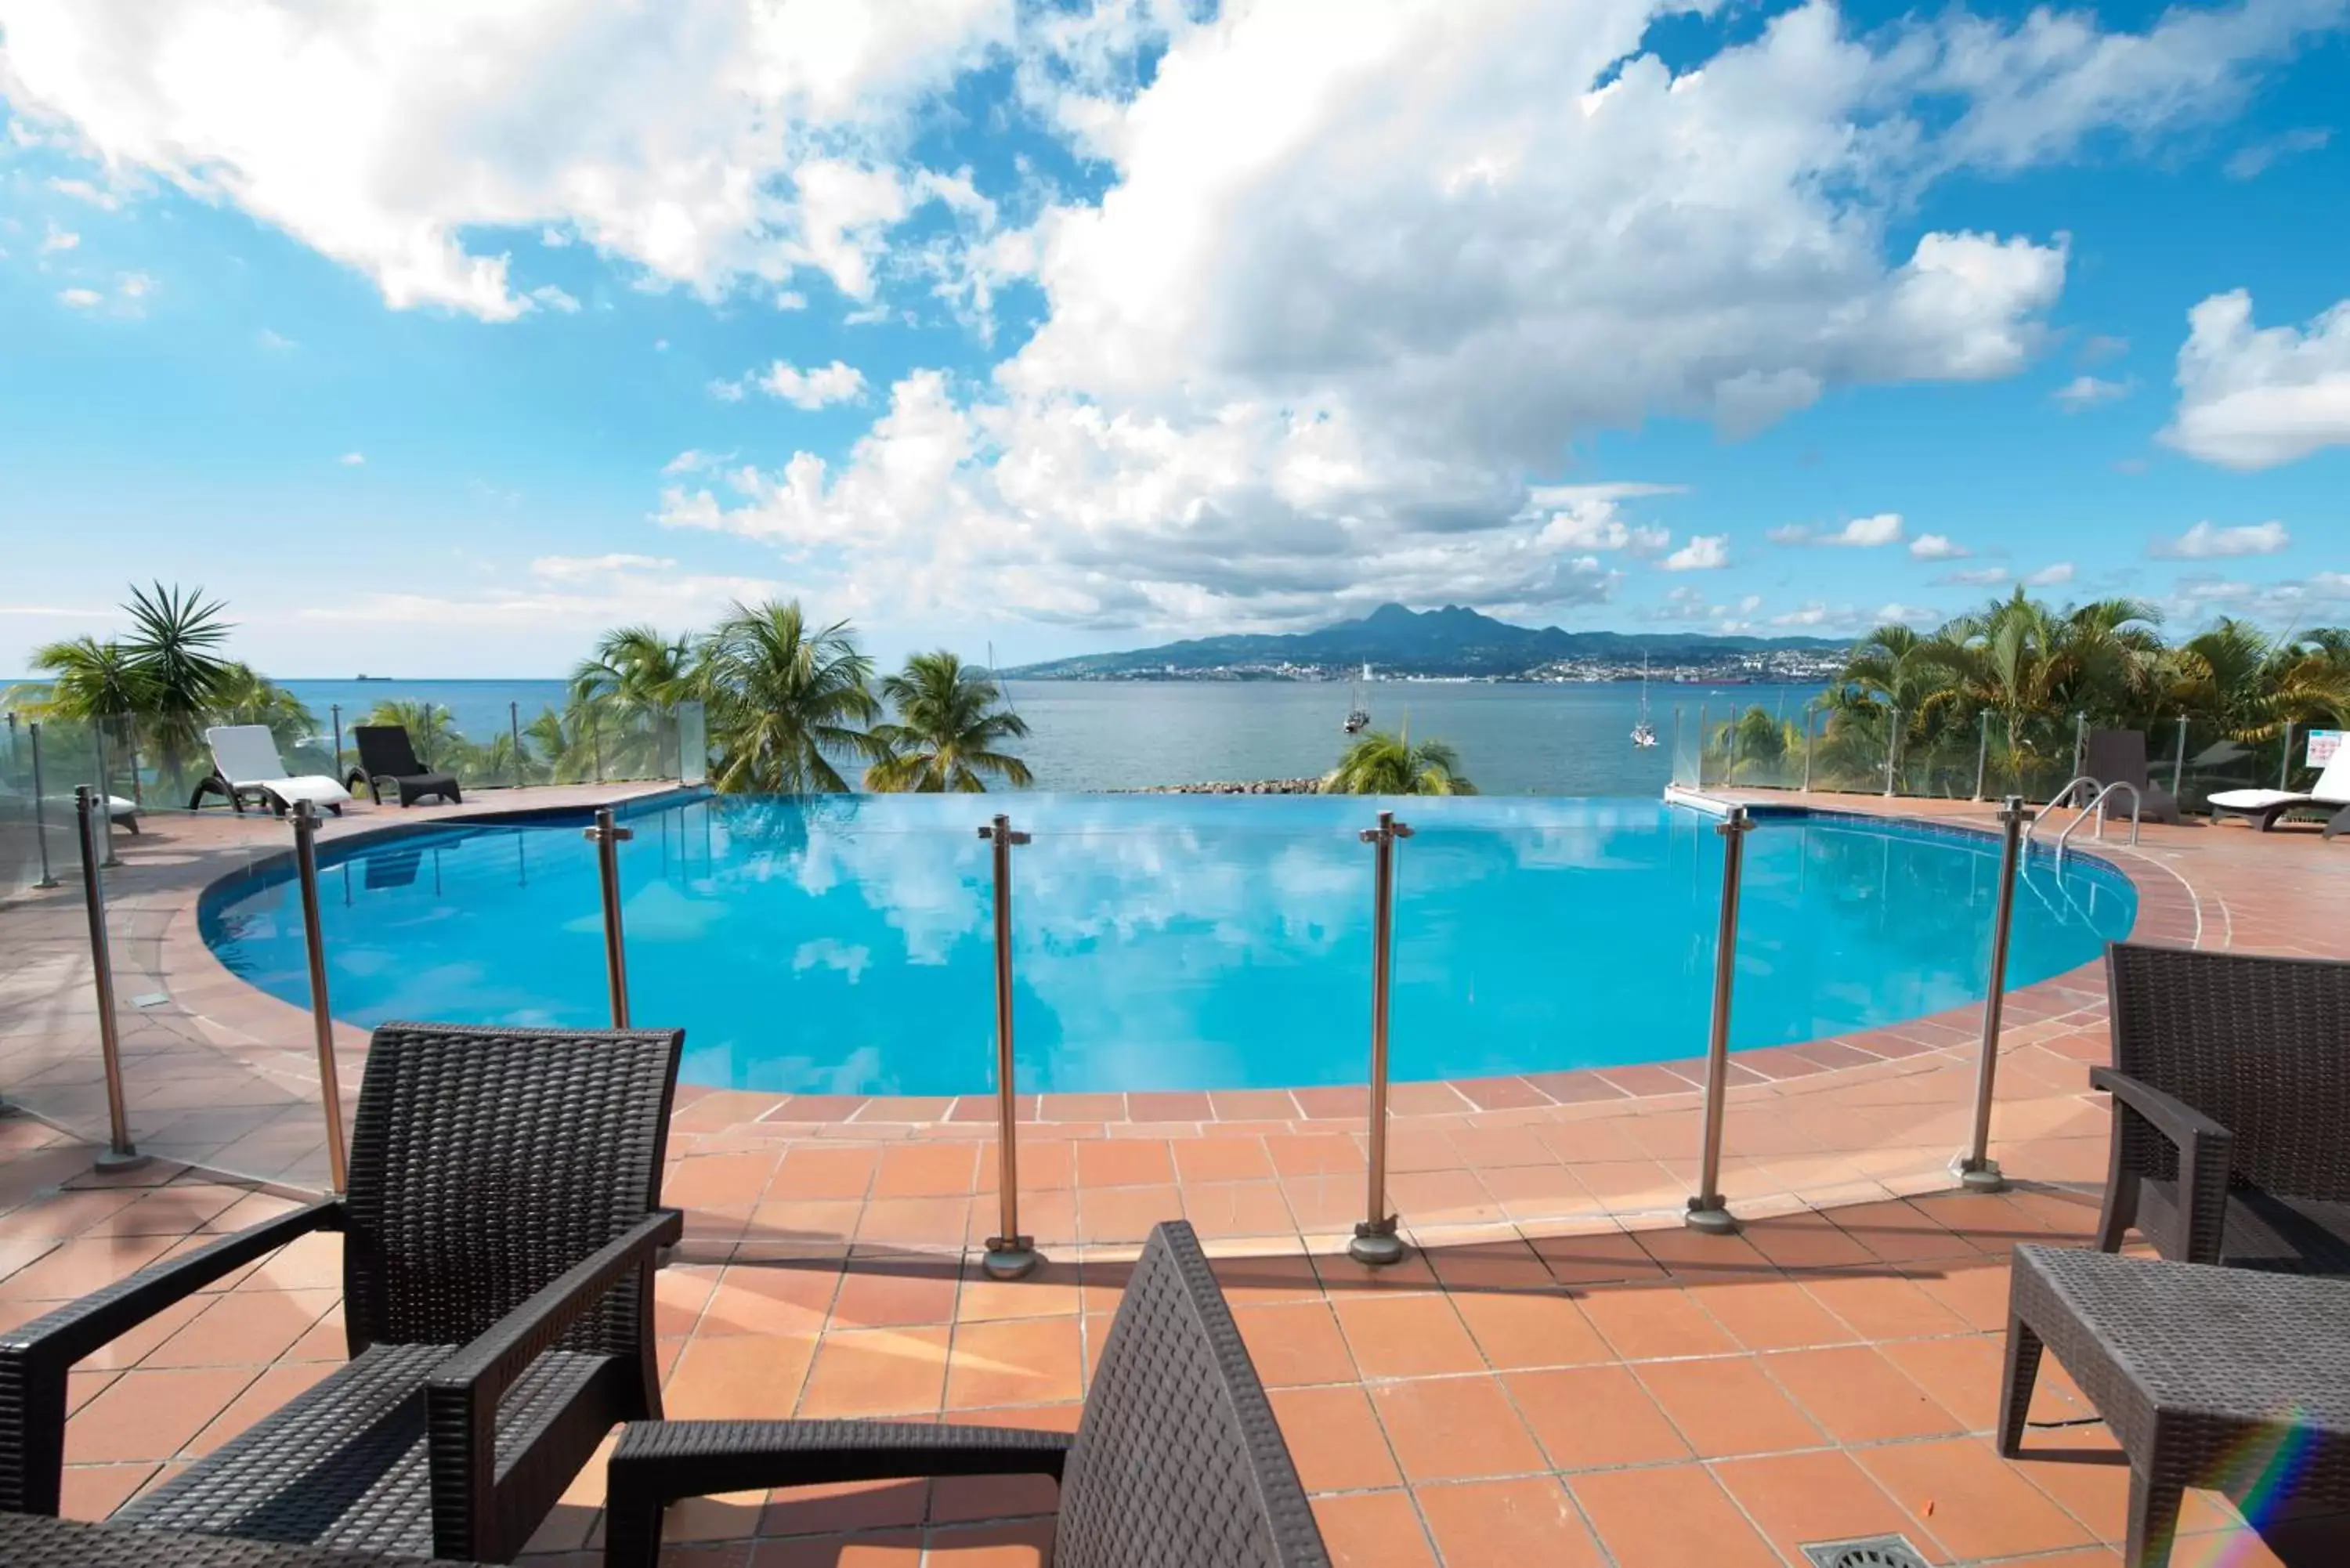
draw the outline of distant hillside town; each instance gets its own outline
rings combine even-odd
[[[1453,605],[1422,613],[1391,603],[1362,618],[1301,634],[1234,635],[1189,640],[1131,651],[1079,656],[1008,670],[1005,676],[1029,680],[1116,681],[1190,680],[1499,680],[1565,683],[1648,679],[1663,683],[1819,683],[1835,679],[1843,667],[1848,642],[1817,638],[1765,639],[1681,633],[1568,632],[1554,626],[1529,629]]]

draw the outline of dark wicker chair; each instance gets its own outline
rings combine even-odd
[[[182,1474],[118,1511],[113,1523],[349,1550],[498,1562],[513,1558],[614,1423],[660,1415],[651,1301],[658,1251],[681,1235],[681,1216],[655,1207],[681,1044],[678,1031],[556,1031],[387,1023],[373,1033],[352,1132],[348,1196],[317,1201],[137,1274],[0,1335],[0,1511],[52,1515],[57,1511],[69,1366],[172,1303],[310,1231],[340,1231],[349,1363]]]
[[[625,1429],[608,1467],[607,1568],[641,1568],[656,1560],[664,1508],[681,1498],[748,1489],[937,1476],[1049,1474],[1061,1481],[1053,1563],[1071,1568],[1327,1568],[1328,1556],[1257,1376],[1191,1227],[1177,1220],[1156,1226],[1127,1286],[1075,1436],[1015,1428],[868,1420],[635,1423]]]
[[[96,1524],[27,1515],[0,1513],[0,1563],[14,1568],[463,1568],[442,1559],[429,1563],[411,1557],[340,1552],[245,1541],[224,1537],[147,1530],[132,1532],[110,1523]]]
[[[410,736],[402,725],[359,725],[352,732],[361,763],[349,776],[351,788],[364,782],[374,803],[380,805],[382,785],[393,785],[400,804],[404,809],[427,796],[436,796],[450,804],[462,804],[462,793],[453,774],[431,771],[416,757]]]
[[[2113,1096],[2111,1163],[2097,1245],[2116,1251],[2133,1222],[2165,1259],[2308,1273],[2350,1275],[2350,963],[2122,944],[2107,950],[2113,1066],[2092,1070],[2091,1085]]]

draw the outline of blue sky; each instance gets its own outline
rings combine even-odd
[[[346,5],[322,14],[270,0],[0,0],[0,674],[41,639],[109,628],[129,580],[197,582],[232,603],[239,652],[282,676],[560,674],[605,625],[706,626],[734,598],[795,594],[888,658],[940,643],[1015,660],[1230,629],[1297,630],[1398,599],[1569,625],[1845,634],[1888,618],[1929,623],[2023,580],[2058,600],[2129,592],[2187,628],[2233,613],[2281,628],[2350,621],[2349,0],[2027,12],[1742,4],[1682,12],[1627,0],[1226,5],[912,0],[885,7],[541,0],[493,8]]]

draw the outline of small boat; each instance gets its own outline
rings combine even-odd
[[[1631,739],[1636,748],[1647,749],[1655,747],[1659,742],[1648,715],[1648,657],[1644,651],[1642,686],[1639,716],[1631,732]]]
[[[1361,732],[1369,723],[1370,716],[1365,702],[1359,681],[1352,690],[1350,709],[1342,725],[1343,732],[1350,735]],[[1362,680],[1367,681],[1370,679],[1371,666],[1366,662],[1362,667]]]

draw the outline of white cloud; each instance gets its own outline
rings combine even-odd
[[[1898,624],[1914,625],[1939,622],[1943,618],[1939,612],[1930,607],[1907,605],[1897,601],[1882,605],[1873,611],[1870,619],[1876,624]]]
[[[1923,561],[1943,561],[1967,558],[1971,554],[1970,550],[1942,535],[1929,533],[1919,535],[1909,544],[1908,554],[1912,558]]]
[[[1669,545],[1669,531],[1661,526],[1635,524],[1625,519],[1617,497],[1650,495],[1668,493],[1674,487],[1630,484],[1537,487],[1530,493],[1531,516],[1551,507],[1537,541],[1563,551],[1626,551],[1643,556],[1658,554]]]
[[[1771,617],[1771,624],[1780,628],[1804,628],[1822,627],[1835,618],[1835,612],[1832,612],[1825,604],[1820,601],[1812,601],[1795,610]]]
[[[1660,564],[1663,570],[1677,571],[1717,569],[1726,567],[1730,563],[1727,535],[1692,535],[1682,547],[1667,556]]]
[[[45,234],[37,248],[40,254],[48,254],[73,249],[80,244],[80,236],[78,233],[63,229],[52,219],[47,223]]]
[[[2155,558],[2196,559],[2271,555],[2284,551],[2291,544],[2290,533],[2281,522],[2271,521],[2257,524],[2220,527],[2201,520],[2177,539],[2157,540],[2147,551]]]
[[[337,460],[338,464],[348,467],[364,466],[366,459],[362,452],[356,451],[343,452]]]
[[[125,273],[118,278],[118,296],[126,302],[134,302],[144,298],[154,291],[156,282],[150,276],[140,273]]]
[[[77,309],[92,309],[103,304],[105,297],[102,294],[86,287],[74,286],[60,290],[57,296],[61,303]]]
[[[746,382],[714,379],[708,386],[708,389],[714,398],[725,402],[740,402],[746,396]]]
[[[276,352],[290,351],[298,346],[294,340],[267,327],[263,327],[256,332],[255,340],[258,346],[265,349]]]
[[[670,347],[670,342],[666,337],[655,339],[653,347],[655,352],[667,352]]]
[[[2131,389],[2129,382],[2105,379],[2085,373],[2075,378],[2053,392],[2053,399],[2068,413],[2080,412],[2100,404],[2119,400],[2126,396]]]
[[[1871,548],[1899,543],[1906,537],[1903,518],[1899,514],[1885,513],[1851,519],[1839,528],[1826,533],[1807,524],[1791,524],[1772,528],[1767,535],[1771,542],[1782,545]]]
[[[624,553],[613,553],[592,556],[546,556],[534,559],[529,567],[534,576],[556,583],[577,583],[636,570],[668,570],[678,565],[674,559]]]
[[[698,472],[715,465],[720,461],[712,454],[697,449],[687,449],[668,462],[660,471],[662,474],[671,476]]]
[[[2081,366],[2095,366],[2119,358],[2127,352],[2130,344],[2126,337],[2103,334],[2091,336],[2083,342],[2075,357]]]
[[[2243,181],[2255,178],[2281,159],[2305,152],[2324,150],[2329,143],[2332,132],[2324,128],[2303,128],[2241,148],[2223,163],[2223,172],[2231,180]]]
[[[1277,0],[1221,9],[1140,2],[1087,13],[995,0],[754,8],[740,0],[474,7],[346,4],[294,21],[251,0],[183,0],[161,15],[139,0],[0,0],[11,109],[120,174],[233,205],[369,275],[387,299],[511,318],[532,296],[501,250],[552,228],[663,282],[776,301],[826,280],[867,320],[903,319],[902,278],[978,322],[1005,277],[1032,278],[1042,306],[1035,334],[989,378],[908,373],[849,456],[733,471],[664,493],[662,521],[764,538],[855,611],[982,607],[1098,627],[1281,627],[1390,598],[1538,605],[1590,603],[1614,590],[1600,551],[1643,548],[1647,526],[1532,496],[1579,442],[1660,416],[1704,420],[1736,436],[1845,387],[2002,378],[2043,348],[2068,265],[2056,233],[1917,232],[1918,198],[1938,178],[2066,156],[2101,130],[2139,138],[2231,104],[2254,63],[2282,49],[2308,0],[2168,15],[2138,35],[2075,16],[1987,23],[1952,14],[1861,29],[1818,2],[1779,12],[1743,41],[1678,67],[1643,48],[1666,0],[1346,5]],[[962,74],[1009,61],[1025,109],[1092,162],[1083,191],[1024,191],[1017,228],[994,210],[1014,197],[912,160]],[[893,272],[883,249],[913,214],[951,239]]]
[[[575,314],[581,308],[579,301],[567,292],[556,286],[550,284],[537,286],[529,291],[527,298],[537,305],[564,314]]]
[[[2011,575],[2007,569],[1994,566],[1981,568],[1960,570],[1948,573],[1935,579],[1936,585],[1979,587],[2001,586],[2009,581]]]
[[[0,73],[19,119],[105,162],[240,208],[369,275],[394,306],[431,304],[506,320],[528,307],[487,231],[557,229],[666,281],[715,291],[745,275],[778,282],[804,268],[820,272],[851,297],[868,297],[882,238],[920,199],[896,161],[916,132],[915,107],[1011,38],[1014,0],[901,0],[888,5],[751,5],[740,0],[476,5],[353,4],[305,11],[238,0],[180,0],[162,11],[141,0],[5,0]]]
[[[2052,587],[2068,584],[2074,580],[2075,570],[2074,564],[2069,562],[2060,562],[2024,575],[2020,580],[2027,587]]]
[[[2178,354],[2177,382],[2182,395],[2172,423],[2160,433],[2162,441],[2202,461],[2241,471],[2262,469],[2298,460],[2330,445],[2350,444],[2350,298],[2336,304],[2300,329],[2288,326],[2257,330],[2252,325],[2252,300],[2244,290],[2210,296],[2189,310],[2189,335]]]
[[[707,625],[734,603],[791,594],[797,590],[771,579],[678,573],[668,558],[616,554],[589,557],[545,556],[534,561],[520,580],[453,590],[367,592],[346,601],[307,606],[296,613],[299,620],[532,632],[581,641],[611,626],[649,621],[664,626]]]
[[[867,384],[860,371],[837,358],[827,366],[802,370],[779,358],[764,371],[745,379],[766,394],[790,402],[804,410],[815,410],[831,403],[860,400]]]
[[[64,178],[51,178],[46,182],[50,190],[106,211],[117,210],[120,203],[117,196],[85,180]]]

